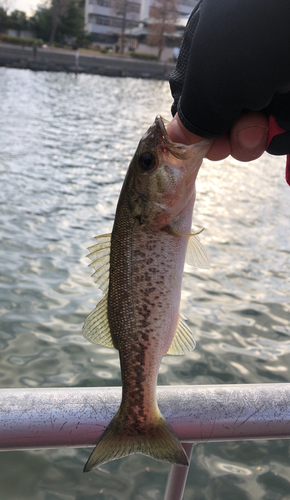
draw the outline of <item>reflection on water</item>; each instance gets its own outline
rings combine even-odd
[[[0,202],[1,206],[0,289],[0,387],[107,386],[120,385],[120,370],[117,352],[89,344],[81,338],[81,328],[85,317],[98,301],[100,294],[90,276],[86,252],[94,236],[111,231],[117,199],[128,164],[140,138],[158,112],[169,119],[171,102],[167,83],[86,75],[51,74],[0,68]],[[231,159],[218,163],[205,162],[198,178],[194,225],[207,228],[201,238],[210,254],[211,271],[186,269],[183,282],[182,309],[195,333],[197,349],[181,358],[165,357],[159,373],[159,384],[203,384],[289,382],[290,329],[289,318],[289,221],[290,188],[284,182],[284,159],[266,155],[252,164],[243,164]],[[158,499],[162,499],[169,466],[138,455],[104,465],[99,471],[83,476],[82,469],[89,450],[61,450],[1,453],[1,497],[21,500]],[[289,497],[289,441],[259,442],[202,444],[195,446],[185,499],[266,499],[282,500]]]

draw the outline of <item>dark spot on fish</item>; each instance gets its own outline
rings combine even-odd
[[[139,215],[135,215],[135,219],[139,222],[140,225],[142,225],[142,218],[141,214]]]

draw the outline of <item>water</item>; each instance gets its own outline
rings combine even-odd
[[[117,199],[128,164],[140,137],[159,112],[169,119],[171,99],[167,83],[86,75],[51,74],[0,68],[0,239],[0,312],[0,388],[25,387],[120,386],[120,372],[117,352],[86,343],[81,337],[81,327],[86,316],[101,296],[94,283],[85,256],[94,236],[111,231]],[[289,383],[290,327],[289,323],[290,191],[284,180],[284,159],[265,155],[252,164],[243,164],[231,159],[218,163],[205,162],[198,179],[194,222],[198,228],[206,227],[202,240],[209,253],[212,266],[210,271],[185,271],[181,307],[195,333],[197,349],[183,357],[165,357],[160,370],[159,384]],[[0,453],[0,498],[19,500],[162,500],[170,465],[137,455],[104,465],[101,470],[83,476],[82,468],[89,454],[89,449],[48,450]],[[200,444],[195,447],[184,500],[290,500],[289,465],[289,441],[272,441]]]

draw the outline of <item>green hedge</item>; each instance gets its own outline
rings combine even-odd
[[[33,46],[35,44],[40,47],[44,44],[43,40],[38,39],[34,38],[26,38],[10,36],[5,34],[0,34],[0,38],[1,42],[9,43],[13,44],[29,46]]]
[[[131,52],[131,57],[135,58],[151,60],[158,60],[158,56],[157,56],[153,54],[147,53],[143,53]]]

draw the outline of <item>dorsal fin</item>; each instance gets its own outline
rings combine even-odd
[[[110,257],[111,239],[111,234],[106,234],[99,236],[95,237],[97,243],[87,249],[91,252],[86,256],[92,261],[89,265],[93,267],[95,271],[92,276],[96,278],[95,281],[103,292],[103,293],[107,293],[108,289],[109,281]]]
[[[108,321],[108,308],[107,304],[108,300],[109,273],[110,267],[110,258],[111,234],[107,234],[95,237],[97,243],[87,249],[91,251],[90,252],[87,257],[92,261],[90,265],[94,268],[95,271],[92,276],[96,278],[96,282],[101,290],[107,295],[99,302],[95,308],[87,317],[83,326],[83,335],[85,339],[92,343],[99,344],[108,347],[114,347]]]
[[[180,316],[176,331],[171,345],[169,349],[166,354],[173,355],[181,355],[191,351],[195,348],[196,344],[195,340],[194,340],[192,331],[186,324],[183,318]]]

